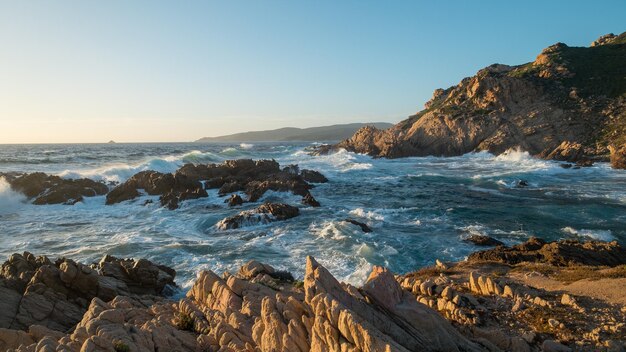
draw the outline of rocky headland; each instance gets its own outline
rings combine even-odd
[[[166,298],[175,290],[174,270],[145,260],[119,259],[107,256],[98,263],[84,265],[65,258],[54,261],[27,253],[15,254],[4,263],[0,275],[0,350],[12,351],[375,351],[625,351],[626,344],[626,250],[617,243],[564,241],[546,243],[536,237],[513,247],[499,246],[472,254],[467,260],[455,264],[437,261],[436,265],[403,275],[395,275],[385,268],[375,266],[363,286],[356,287],[340,282],[311,256],[307,258],[304,278],[297,280],[289,273],[255,261],[248,262],[235,273],[217,274],[209,270],[201,272],[183,299]]]
[[[317,152],[326,152],[338,148],[379,157],[395,158],[413,156],[454,156],[477,151],[488,151],[497,155],[518,147],[536,157],[588,164],[594,160],[611,161],[614,168],[626,168],[626,33],[617,36],[610,34],[600,38],[588,47],[570,47],[560,42],[543,50],[533,62],[516,66],[495,64],[482,69],[474,76],[463,79],[458,85],[445,89],[437,89],[423,110],[390,128],[382,130],[372,126],[363,127],[352,136],[336,145],[322,148]]]

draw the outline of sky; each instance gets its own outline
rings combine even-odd
[[[491,63],[518,64],[532,61],[543,48],[560,41],[572,46],[587,46],[601,34],[626,32],[626,1],[416,1],[321,0],[317,1],[278,0],[256,1],[134,1],[0,0],[0,143],[154,142],[192,141],[201,137],[290,126],[306,127],[355,122],[398,122],[421,109],[434,89],[453,85]]]

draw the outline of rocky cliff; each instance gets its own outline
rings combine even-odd
[[[536,156],[549,159],[576,161],[584,159],[608,160],[612,150],[615,168],[623,165],[626,139],[626,32],[618,36],[607,35],[600,38],[589,47],[570,47],[562,43],[555,44],[543,50],[533,62],[517,66],[494,64],[479,71],[475,76],[463,79],[458,85],[445,89],[437,89],[421,111],[389,129],[381,130],[371,126],[362,128],[350,138],[335,145],[347,150],[376,156],[392,158],[411,156],[453,156],[476,151],[488,151],[498,155],[512,148],[520,148]]]
[[[0,351],[108,351],[112,352],[145,351],[521,351],[623,351],[626,347],[626,298],[622,290],[626,282],[626,250],[617,243],[564,241],[549,243],[533,238],[512,248],[500,246],[473,254],[468,260],[457,263],[442,263],[404,275],[395,275],[385,268],[374,267],[365,284],[359,288],[338,281],[312,257],[307,257],[304,281],[294,280],[292,275],[256,261],[248,262],[236,272],[219,275],[211,271],[201,271],[185,298],[171,301],[158,296],[176,275],[171,269],[142,260],[124,260],[108,257],[89,267],[62,258],[53,263],[45,257],[15,254],[3,265],[0,274]]]

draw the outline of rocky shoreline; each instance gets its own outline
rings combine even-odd
[[[456,263],[437,262],[434,266],[403,275],[395,275],[385,268],[375,266],[364,286],[358,288],[338,281],[312,257],[306,258],[306,271],[302,281],[267,264],[251,261],[234,273],[225,272],[220,276],[209,270],[200,272],[193,286],[181,300],[166,298],[173,292],[175,271],[146,260],[118,259],[107,255],[98,263],[84,265],[65,258],[54,261],[28,253],[12,255],[2,266],[0,279],[0,349],[7,351],[380,351],[624,351],[626,347],[626,249],[617,243],[565,241],[547,243],[533,237],[527,242],[511,247],[499,246],[472,254],[467,260]]]

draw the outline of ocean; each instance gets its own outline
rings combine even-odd
[[[301,206],[301,215],[290,220],[223,232],[214,226],[221,219],[259,204],[244,204],[243,208],[228,208],[216,190],[209,191],[209,197],[182,202],[180,208],[173,211],[160,207],[158,202],[144,206],[147,197],[106,207],[104,196],[89,198],[75,205],[31,205],[0,178],[0,259],[16,252],[29,251],[37,255],[64,256],[86,263],[97,261],[106,254],[122,257],[144,258],[176,268],[179,286],[189,288],[199,270],[211,269],[218,273],[235,270],[250,259],[261,260],[302,279],[306,255],[312,255],[341,280],[355,284],[363,283],[373,265],[384,265],[399,274],[434,264],[435,258],[445,261],[460,260],[480,248],[462,240],[472,234],[487,234],[511,246],[534,236],[549,240],[568,238],[614,240],[626,245],[626,171],[613,170],[605,162],[586,168],[562,168],[559,162],[536,159],[521,151],[512,151],[498,157],[484,152],[449,158],[429,157],[394,159],[377,159],[344,151],[324,156],[309,156],[305,150],[311,143],[202,144],[187,143],[157,143],[147,144],[4,145],[0,145],[0,172],[26,172],[41,171],[69,178],[83,177],[120,183],[141,170],[173,172],[185,163],[214,163],[237,158],[274,159],[284,166],[292,164],[322,172],[330,182],[317,185],[311,192],[322,205],[319,209],[300,205],[300,197],[285,193],[268,192],[260,201],[278,201]],[[348,217],[368,224],[374,232],[364,234],[360,228],[344,222]]]

